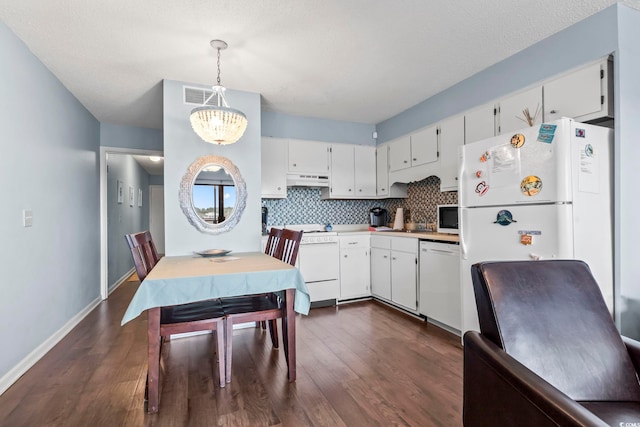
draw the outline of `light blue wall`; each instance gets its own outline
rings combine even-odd
[[[616,16],[617,6],[614,5],[480,72],[396,116],[380,123],[376,127],[378,134],[378,143],[388,141],[445,118],[495,100],[500,97],[516,91],[583,64],[606,56],[617,49],[617,21]]]
[[[375,140],[373,139],[374,125],[360,123],[330,120],[290,115],[274,112],[262,111],[262,124],[261,135],[270,137],[291,138],[308,140],[365,145],[375,145]]]
[[[638,260],[638,243],[640,239],[640,230],[637,225],[637,218],[640,211],[640,199],[638,195],[637,172],[640,159],[640,145],[638,139],[640,132],[640,46],[640,12],[621,5],[618,11],[619,45],[615,65],[616,83],[615,94],[616,98],[615,149],[615,204],[614,217],[616,239],[614,248],[615,258],[615,269],[619,286],[619,297],[616,301],[618,310],[618,315],[622,315],[621,323],[623,334],[640,339],[640,264]]]
[[[106,123],[100,123],[100,145],[108,147],[128,148],[137,149],[159,151],[163,151],[163,134],[162,130],[117,125]]]
[[[195,86],[181,82],[164,80],[163,110],[164,146],[165,161],[164,174],[165,209],[165,247],[167,255],[189,254],[194,251],[215,248],[230,249],[236,251],[251,251],[260,250],[261,224],[260,198],[261,186],[261,130],[260,98],[259,94],[226,89],[226,95],[229,105],[240,110],[247,116],[248,126],[243,137],[235,144],[220,146],[204,142],[195,134],[190,125],[189,119],[190,111],[196,106],[183,104],[183,85]],[[237,226],[229,232],[217,235],[203,234],[189,224],[179,205],[178,195],[181,179],[190,166],[199,156],[214,155],[223,156],[231,160],[239,170],[246,183],[248,197],[245,210]]]
[[[30,353],[43,343],[88,305],[99,298],[100,284],[99,163],[98,158],[100,131],[98,122],[68,91],[10,30],[0,21],[0,139],[3,145],[0,160],[0,222],[2,277],[0,284],[0,379]],[[25,229],[22,224],[22,209],[32,209],[34,226]]]
[[[149,229],[149,175],[135,160],[132,155],[109,153],[107,159],[108,170],[107,177],[108,267],[108,287],[112,286],[135,266],[134,265],[130,250],[124,238],[125,234],[133,233]],[[117,180],[122,181],[123,195],[123,203],[117,203]],[[134,195],[134,207],[130,206],[128,195],[129,187],[133,187]],[[138,206],[138,189],[141,189],[143,194],[142,201],[142,207]]]

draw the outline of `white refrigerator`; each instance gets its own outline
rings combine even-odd
[[[575,122],[570,119],[562,119],[465,145],[459,150],[459,224],[460,228],[462,316],[463,331],[479,329],[470,269],[474,263],[485,261],[559,259],[579,259],[587,262],[599,285],[609,309],[613,310],[612,193],[611,155],[614,136],[611,129]]]

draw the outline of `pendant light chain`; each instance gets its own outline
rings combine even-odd
[[[218,70],[217,81],[217,85],[220,86],[221,86],[220,72],[220,56],[221,58],[220,52],[220,48],[218,48],[217,51],[217,66]]]

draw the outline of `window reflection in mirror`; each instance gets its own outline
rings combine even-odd
[[[197,158],[188,168],[180,183],[179,198],[180,206],[190,224],[203,233],[214,234],[224,233],[233,229],[238,223],[246,206],[247,195],[246,184],[239,170],[227,157],[209,155]]]
[[[223,168],[217,165],[209,165],[202,170],[196,178],[193,188],[193,200],[194,208],[198,216],[204,221],[209,224],[218,224],[223,222],[230,217],[236,203],[236,192],[232,176]]]

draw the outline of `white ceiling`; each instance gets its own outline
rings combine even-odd
[[[375,124],[391,117],[499,61],[613,4],[614,0],[472,0],[446,1],[420,0],[75,0],[0,0],[0,17],[98,120],[117,124],[161,129],[162,125],[162,80],[167,79],[212,85],[216,78],[216,53],[208,43],[215,38],[226,40],[230,47],[221,53],[222,84],[228,88],[261,93],[263,109],[304,116]],[[638,9],[640,0],[628,0],[623,3]]]
[[[162,158],[157,162],[151,161],[150,156],[144,155],[132,155],[133,159],[151,175],[164,175],[164,158]]]

